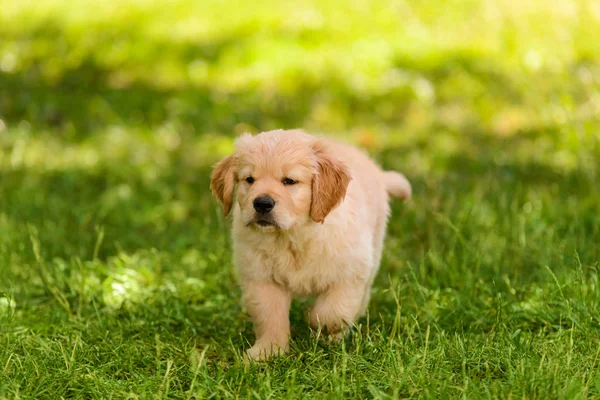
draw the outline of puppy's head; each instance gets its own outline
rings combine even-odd
[[[256,136],[243,135],[236,142],[236,152],[218,163],[215,167],[211,181],[211,189],[216,198],[221,202],[225,215],[229,214],[234,203],[238,203],[240,210],[240,217],[245,226],[267,232],[289,229],[297,225],[313,221],[322,223],[327,215],[343,200],[351,177],[346,167],[329,152],[325,143],[301,131],[279,131],[265,132]]]

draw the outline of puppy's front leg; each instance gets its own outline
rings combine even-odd
[[[289,341],[290,330],[289,311],[291,300],[290,294],[280,286],[271,282],[250,282],[245,284],[243,289],[244,295],[244,304],[253,321],[256,338],[255,344],[248,351],[248,356],[256,360],[265,359],[277,353],[283,354],[287,350]]]
[[[308,321],[312,329],[317,330],[326,328],[329,335],[336,339],[342,339],[348,331],[348,327],[352,325],[361,312],[362,301],[366,291],[371,289],[363,282],[343,282],[318,295],[316,299],[315,303],[308,313]]]

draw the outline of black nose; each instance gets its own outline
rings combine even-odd
[[[271,197],[262,195],[256,198],[253,203],[254,209],[259,213],[264,214],[268,213],[274,208],[275,204],[275,202]]]

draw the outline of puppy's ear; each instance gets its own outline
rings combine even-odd
[[[228,215],[232,207],[235,182],[235,160],[233,156],[229,156],[217,163],[214,168],[211,178],[210,187],[213,194],[219,201],[222,205],[224,214],[226,217]]]
[[[338,160],[328,154],[325,144],[321,142],[316,142],[313,146],[313,151],[316,157],[317,171],[312,183],[312,193],[311,218],[316,222],[322,223],[327,215],[344,199],[351,176],[346,166]]]

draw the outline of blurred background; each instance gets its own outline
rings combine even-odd
[[[244,132],[300,127],[312,132],[341,136],[367,149],[383,166],[403,171],[414,182],[415,200],[408,209],[394,205],[398,217],[392,224],[386,259],[387,269],[401,269],[406,259],[417,264],[425,252],[441,254],[427,267],[440,270],[458,228],[492,275],[503,271],[502,259],[510,255],[515,279],[535,280],[535,267],[567,257],[559,249],[582,247],[590,260],[597,259],[597,250],[585,241],[598,234],[597,174],[600,132],[600,3],[596,1],[474,1],[360,1],[205,1],[0,0],[0,290],[27,304],[53,297],[72,313],[94,299],[118,308],[126,297],[154,288],[183,290],[189,284],[194,297],[222,296],[233,286],[226,221],[208,190],[210,165],[231,152],[234,137]],[[549,225],[573,240],[554,252]],[[519,241],[526,230],[530,241]],[[523,218],[536,218],[532,225]]]

